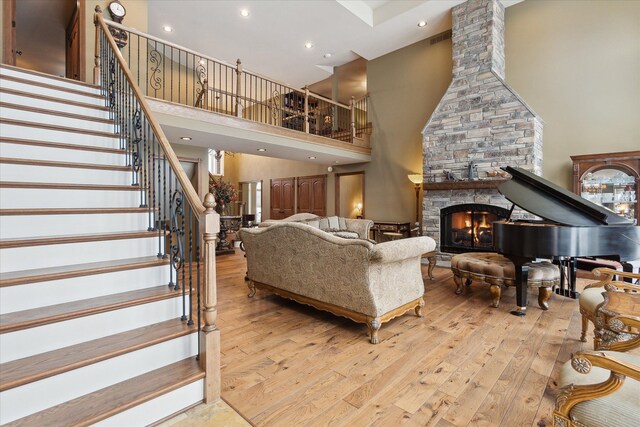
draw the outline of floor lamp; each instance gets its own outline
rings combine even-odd
[[[415,221],[418,226],[418,235],[422,235],[422,228],[420,222],[420,199],[419,201],[420,188],[423,183],[423,174],[409,174],[408,179],[413,183],[415,187],[416,201],[416,221]]]

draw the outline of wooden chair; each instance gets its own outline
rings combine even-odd
[[[586,343],[586,334],[589,320],[594,324],[594,350],[598,350],[605,344],[615,342],[620,335],[625,333],[625,331],[620,331],[612,330],[605,321],[607,316],[600,316],[599,310],[602,306],[604,302],[604,298],[603,293],[607,290],[617,290],[623,292],[635,293],[640,292],[640,284],[635,284],[626,282],[614,281],[615,276],[623,278],[634,279],[640,279],[640,274],[627,272],[622,272],[607,268],[597,268],[593,270],[594,277],[603,277],[600,281],[586,286],[579,298],[580,312],[582,316],[582,326],[581,341]],[[608,349],[615,349],[614,347],[607,346]],[[625,340],[629,338],[621,337]]]
[[[557,427],[598,427],[602,426],[633,427],[640,426],[640,356],[623,352],[609,351],[588,351],[576,353],[561,369],[559,380],[560,390],[553,415],[553,425]],[[631,330],[640,328],[640,316],[617,316],[612,319]],[[636,339],[634,347],[640,347],[640,340]],[[627,345],[628,351],[633,346]]]

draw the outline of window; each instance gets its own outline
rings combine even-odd
[[[209,173],[213,175],[220,176],[224,175],[224,150],[218,150],[210,149],[208,153],[209,155],[208,167]]]

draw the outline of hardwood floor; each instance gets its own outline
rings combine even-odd
[[[591,335],[587,344],[580,343],[580,317],[577,301],[553,295],[550,301],[550,310],[545,312],[537,307],[537,289],[530,293],[528,315],[522,319],[509,314],[515,303],[515,288],[504,290],[499,309],[490,308],[491,296],[487,286],[472,285],[468,293],[457,297],[450,270],[436,267],[434,281],[426,280],[424,318],[409,313],[384,325],[379,332],[380,343],[372,346],[367,339],[365,326],[259,291],[253,299],[247,299],[248,289],[243,279],[247,264],[238,249],[236,255],[218,257],[218,324],[222,334],[222,397],[244,417],[259,426],[381,426],[396,425],[419,426],[550,426],[559,367],[576,351],[592,348]]]

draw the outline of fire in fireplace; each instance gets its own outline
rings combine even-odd
[[[493,245],[492,222],[509,217],[509,211],[501,207],[484,204],[473,204],[456,205],[441,209],[440,214],[441,239],[440,252],[459,253],[477,251],[493,251]]]

